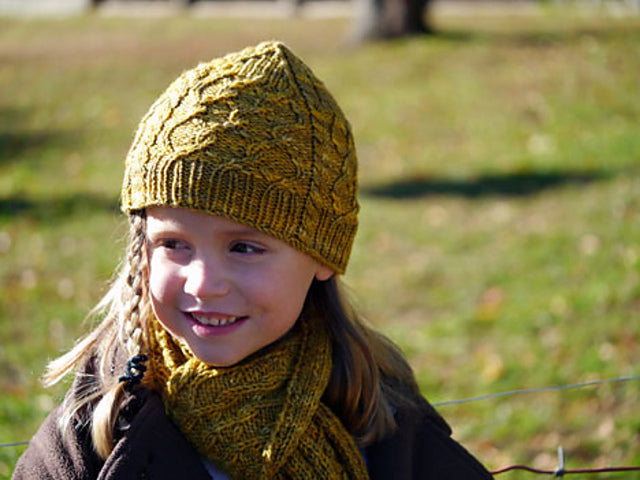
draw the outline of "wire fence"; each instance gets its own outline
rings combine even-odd
[[[619,377],[572,384],[512,390],[461,399],[437,402],[432,402],[433,406],[438,407],[468,403],[510,396],[538,393],[550,392],[591,387],[607,384],[627,382],[640,380],[640,375]],[[577,474],[585,475],[607,473],[619,473],[636,471],[640,472],[640,466],[617,466],[598,468],[565,469],[565,456],[563,448],[559,445],[558,450],[559,466],[553,470],[540,469],[525,465],[511,465],[490,471],[493,476],[517,470],[521,470],[540,475],[551,475],[555,478],[562,478],[566,475]],[[21,441],[17,442],[0,444],[0,448],[16,447],[28,445],[29,441]]]
[[[522,470],[537,474],[552,475],[556,478],[562,478],[566,475],[575,474],[589,474],[612,473],[617,473],[635,471],[640,471],[640,466],[607,467],[599,468],[565,469],[565,456],[563,446],[558,446],[558,454],[559,464],[557,468],[553,470],[549,470],[539,469],[524,465],[512,465],[495,470],[490,473],[494,476],[500,474],[515,470]]]
[[[565,390],[597,386],[605,384],[635,381],[640,380],[640,375],[635,376],[631,376],[612,378],[572,384],[553,386],[524,389],[520,389],[495,393],[462,399],[431,403],[435,407],[467,403],[514,395],[537,393]]]
[[[615,467],[595,468],[591,469],[587,468],[581,469],[560,469],[550,470],[538,469],[524,465],[512,465],[498,469],[491,472],[492,475],[497,475],[516,470],[521,470],[542,475],[552,475],[556,478],[561,478],[566,475],[575,474],[590,474],[613,473],[618,473],[636,471],[640,471],[640,467],[631,466]]]

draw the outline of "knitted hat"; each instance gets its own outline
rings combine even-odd
[[[267,42],[203,64],[182,74],[159,98],[142,119],[127,158],[122,193],[122,211],[129,212],[151,206],[183,207],[225,217],[250,226],[284,241],[340,273],[345,271],[357,226],[357,163],[354,142],[348,121],[331,95],[305,64],[281,43]]]

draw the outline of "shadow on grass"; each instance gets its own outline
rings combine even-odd
[[[17,196],[6,198],[0,198],[0,218],[15,218],[21,216],[44,222],[55,221],[82,214],[91,214],[98,210],[116,213],[119,211],[119,204],[117,199],[89,193],[77,193],[69,196],[40,199],[33,199]]]
[[[491,196],[510,197],[520,197],[536,194],[544,190],[563,186],[569,184],[576,184],[580,185],[609,178],[613,175],[609,172],[599,171],[578,172],[572,171],[554,171],[550,172],[533,172],[483,175],[466,179],[449,179],[425,177],[416,177],[383,184],[365,187],[361,187],[362,194],[375,197],[382,197],[400,199],[408,199],[431,196],[457,196],[469,198],[475,198]]]
[[[606,28],[586,27],[570,29],[551,28],[543,31],[505,32],[471,31],[467,30],[448,29],[436,30],[430,38],[438,38],[445,41],[465,43],[470,42],[485,42],[494,44],[509,45],[524,47],[539,47],[544,48],[563,43],[573,43],[582,41],[586,39],[603,40],[620,40],[632,37],[640,38],[640,31],[632,26],[619,26],[615,28]]]
[[[5,107],[0,110],[0,167],[16,161],[21,157],[24,159],[24,154],[29,154],[29,158],[35,158],[30,154],[48,148],[54,145],[67,146],[71,144],[77,136],[54,128],[50,128],[46,130],[31,131],[25,127],[26,121],[28,114],[24,111],[18,109]]]
[[[4,165],[15,160],[22,154],[44,148],[48,146],[53,142],[59,140],[62,134],[59,132],[45,132],[23,133],[16,133],[0,132],[0,166]]]

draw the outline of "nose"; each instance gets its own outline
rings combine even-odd
[[[224,267],[220,262],[215,262],[210,259],[195,259],[186,266],[187,271],[184,289],[186,293],[202,299],[208,298],[225,296],[229,293],[230,287],[230,280]]]

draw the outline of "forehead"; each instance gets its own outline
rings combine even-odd
[[[178,230],[185,229],[190,231],[207,230],[218,233],[238,233],[265,236],[276,239],[252,227],[221,216],[212,215],[208,213],[181,208],[177,208],[164,206],[154,206],[146,208],[147,224],[147,230],[152,232],[158,229],[174,229]]]

